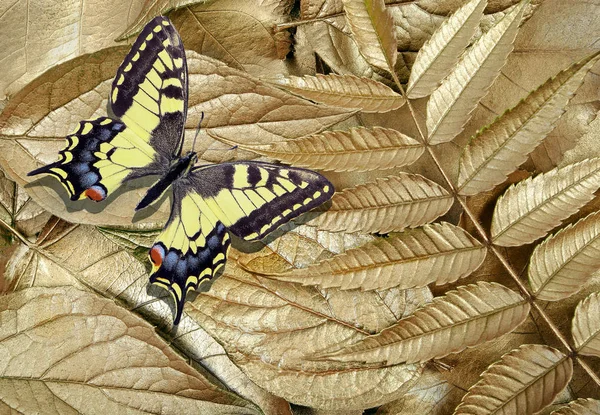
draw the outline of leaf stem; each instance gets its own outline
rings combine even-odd
[[[17,230],[9,224],[4,221],[4,220],[0,219],[0,225],[8,230],[22,243],[31,248],[32,244]]]

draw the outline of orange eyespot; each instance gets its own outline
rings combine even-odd
[[[84,191],[84,195],[90,199],[97,202],[100,201],[104,200],[106,196],[106,192],[99,186],[93,186]]]
[[[159,245],[154,245],[151,249],[149,254],[151,262],[157,267],[160,267],[164,258],[164,249]]]

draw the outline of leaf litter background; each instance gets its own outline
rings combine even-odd
[[[600,219],[594,194],[600,185],[600,154],[598,50],[600,3],[593,1],[398,1],[283,1],[74,2],[62,4],[38,0],[0,3],[0,21],[3,110],[0,116],[0,195],[2,290],[0,301],[0,405],[3,413],[223,413],[308,414],[315,413],[440,414],[527,413],[586,414],[600,411],[600,302],[598,280]],[[169,296],[147,284],[147,249],[169,213],[167,199],[135,216],[132,211],[148,182],[131,183],[105,203],[70,202],[58,183],[47,178],[30,184],[25,174],[39,164],[51,162],[79,120],[104,115],[110,83],[136,32],[153,16],[166,13],[178,27],[189,55],[190,97],[186,135],[189,148],[201,111],[206,114],[197,149],[205,163],[241,159],[278,160],[323,171],[339,190],[329,206],[251,246],[236,242],[224,273],[187,304],[181,324],[173,330]]]

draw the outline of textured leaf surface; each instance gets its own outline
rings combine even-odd
[[[530,178],[510,187],[498,201],[495,207],[491,228],[492,239],[495,244],[503,246],[517,246],[532,242],[543,236],[592,199],[596,190],[600,187],[600,159],[589,159],[582,162],[551,170],[547,173]]]
[[[574,64],[547,81],[512,109],[505,113],[492,124],[474,137],[461,156],[458,181],[459,193],[465,195],[473,195],[490,189],[506,180],[507,176],[526,160],[528,155],[547,135],[555,127],[565,108],[587,73],[599,59],[597,54]]]
[[[581,398],[571,402],[566,406],[558,410],[552,412],[551,415],[594,415],[600,413],[600,401],[598,400],[590,398],[586,399]]]
[[[359,127],[344,131],[327,131],[322,133],[296,139],[277,142],[266,145],[246,145],[223,139],[219,137],[214,137],[230,144],[296,166],[322,170],[342,171],[365,171],[389,169],[411,164],[420,158],[424,151],[424,146],[414,139],[403,134],[396,130],[379,127],[367,128]]]
[[[382,83],[367,78],[348,75],[324,74],[317,74],[313,76],[300,77],[292,76],[285,78],[277,78],[272,81],[289,91],[311,100],[329,105],[353,109],[359,109],[363,112],[387,112],[401,107],[406,102],[404,98]]]
[[[490,30],[478,39],[476,43],[465,53],[458,64],[442,83],[431,95],[427,105],[427,118],[428,140],[430,144],[438,144],[450,141],[463,130],[463,126],[470,118],[472,112],[481,98],[486,94],[490,86],[499,74],[506,61],[508,55],[512,50],[514,41],[526,3],[522,2],[519,6],[512,10]]]
[[[600,267],[600,212],[596,212],[570,226],[547,238],[544,242],[537,246],[532,255],[529,267],[529,281],[536,298],[548,301],[556,301],[567,297],[579,291]]]
[[[270,280],[250,274],[235,266],[230,266],[213,284],[211,290],[200,295],[188,310],[189,314],[222,343],[237,365],[259,386],[294,403],[325,409],[346,410],[376,406],[404,393],[421,369],[415,365],[351,365],[334,362],[313,362],[308,359],[315,352],[339,343],[364,338],[367,333],[376,331],[395,322],[398,317],[409,314],[428,297],[426,290],[395,290],[367,293],[351,291],[323,290]]]
[[[390,72],[392,72],[396,62],[397,56],[397,44],[395,35],[393,18],[385,6],[384,0],[343,0],[343,3],[346,19],[351,29],[355,39],[359,47],[360,52],[371,66]]]
[[[411,363],[442,357],[492,340],[513,330],[524,321],[529,312],[530,306],[520,295],[501,285],[494,283],[481,282],[477,284],[459,287],[454,291],[450,291],[443,297],[435,297],[432,303],[426,305],[414,313],[376,335],[368,337],[352,345],[343,348],[338,351],[321,354],[323,358],[346,362],[356,361],[398,363],[402,362]]]
[[[462,229],[447,223],[435,224],[393,235],[388,238],[380,238],[359,247],[349,250],[342,254],[302,269],[298,269],[283,275],[271,277],[284,281],[299,282],[305,285],[319,285],[325,288],[334,287],[368,290],[396,287],[402,289],[425,286],[432,282],[441,285],[453,282],[471,273],[484,261],[486,249],[475,239]]]
[[[0,329],[0,344],[3,351],[0,368],[0,399],[15,412],[55,414],[101,412],[122,413],[134,411],[139,414],[170,413],[252,414],[257,412],[245,402],[211,384],[194,370],[157,335],[151,325],[118,306],[113,301],[101,298],[96,295],[71,288],[32,288],[0,297],[0,316],[3,323]]]
[[[500,361],[493,364],[481,375],[481,380],[470,389],[456,409],[455,414],[471,414],[475,415],[495,413],[500,414],[534,414],[551,404],[560,391],[566,387],[570,380],[573,373],[573,365],[571,359],[559,351],[548,346],[528,344],[505,354]]]
[[[416,227],[431,222],[446,212],[451,206],[454,199],[447,191],[437,184],[419,175],[405,174],[383,178],[379,178],[374,182],[354,187],[335,194],[331,200],[331,206],[310,223],[324,230],[352,232],[360,231],[372,233],[377,232],[384,233],[401,230],[407,227]]]
[[[590,295],[577,306],[572,323],[572,333],[576,348],[580,354],[600,357],[600,320],[598,317],[600,314],[600,293],[597,292]]]
[[[64,146],[65,137],[80,120],[105,115],[106,102],[111,82],[127,48],[113,48],[67,62],[54,68],[30,84],[10,101],[0,116],[0,166],[21,185],[32,179],[25,175],[41,163],[47,164],[56,161],[58,150]],[[208,57],[189,52],[187,61],[190,73],[189,110],[187,124],[190,136],[184,145],[184,151],[190,149],[202,110],[206,115],[196,148],[201,155],[208,147],[217,145],[206,133],[207,129],[226,138],[250,137],[261,144],[313,134],[350,116],[348,111],[315,104],[292,95]],[[145,180],[126,183],[119,192],[104,203],[96,203],[90,200],[71,202],[60,184],[51,178],[46,178],[27,188],[35,202],[55,215],[72,222],[106,225],[129,225],[136,206],[146,191],[139,186],[150,182]],[[144,219],[145,222],[163,222],[168,216],[169,204],[165,204],[158,213]],[[215,157],[222,162],[219,152],[212,148],[205,158]],[[229,159],[232,153],[229,149],[224,151]]]
[[[410,78],[407,87],[407,96],[412,99],[428,96],[438,87],[440,83],[450,72],[463,52],[478,26],[488,0],[471,0],[459,9],[436,30],[432,36],[421,48],[412,67]]]

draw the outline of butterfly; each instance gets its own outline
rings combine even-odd
[[[66,137],[66,147],[60,151],[58,161],[31,171],[29,175],[48,174],[56,177],[69,193],[71,200],[89,199],[100,202],[126,181],[150,175],[160,176],[137,205],[136,210],[143,209],[160,198],[171,187],[172,201],[170,217],[148,253],[152,267],[150,282],[168,290],[174,299],[174,325],[179,323],[187,293],[196,289],[202,280],[211,279],[225,263],[231,242],[228,232],[249,241],[259,240],[293,218],[318,206],[330,199],[334,191],[333,185],[324,176],[309,170],[261,162],[241,161],[197,166],[198,156],[194,151],[181,155],[188,102],[188,78],[186,58],[182,41],[177,31],[168,18],[159,15],[145,26],[117,71],[110,92],[107,117],[81,121],[76,131]]]

